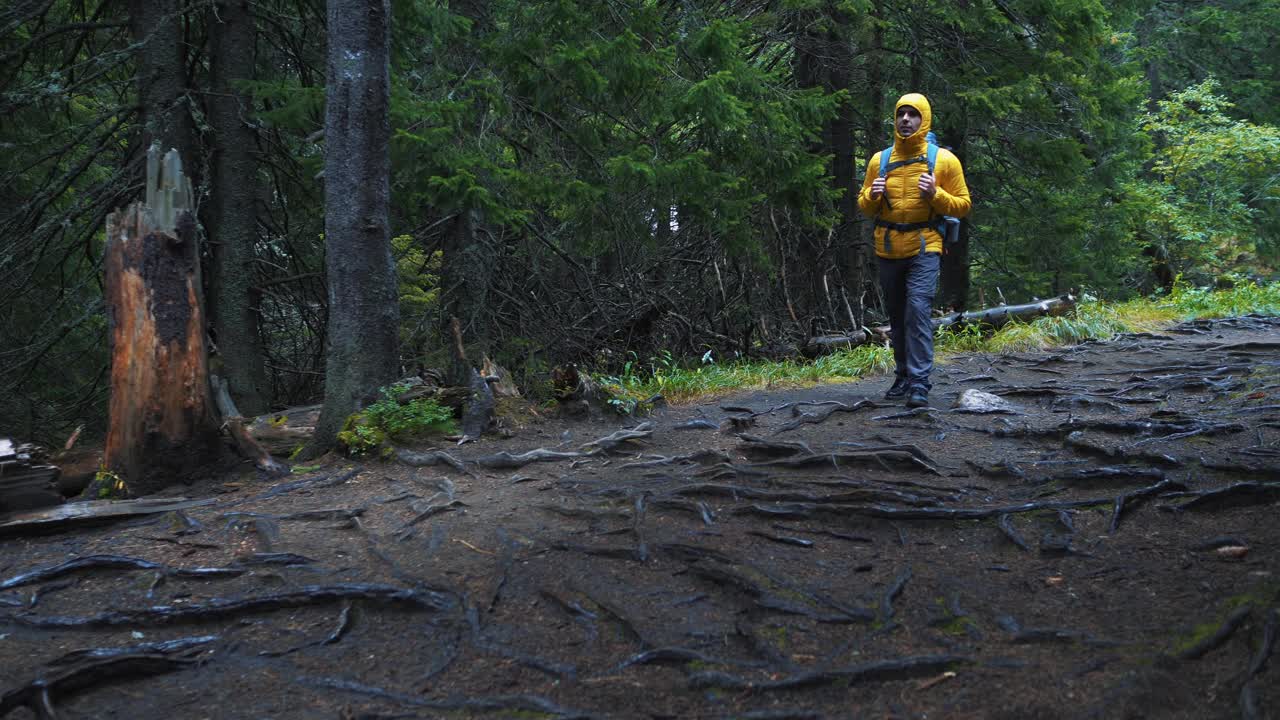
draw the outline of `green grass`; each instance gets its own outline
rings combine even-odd
[[[1167,295],[1115,303],[1086,298],[1074,310],[1062,316],[1038,318],[1030,322],[1012,322],[994,332],[975,326],[939,330],[935,345],[938,362],[945,363],[950,356],[962,353],[1002,353],[1039,350],[1074,344],[1091,339],[1106,340],[1127,332],[1154,332],[1179,321],[1253,314],[1280,315],[1280,282],[1259,286],[1249,281],[1227,290],[1192,288],[1179,284]],[[817,383],[851,381],[866,376],[890,372],[893,366],[891,349],[879,343],[839,351],[810,362],[805,360],[713,362],[705,355],[702,362],[681,363],[666,352],[644,363],[634,356],[619,375],[597,377],[620,413],[641,409],[645,400],[659,394],[672,404],[704,400],[743,390],[806,387]]]

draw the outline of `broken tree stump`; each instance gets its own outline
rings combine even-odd
[[[161,161],[157,146],[148,151],[146,203],[137,202],[108,216],[105,260],[105,297],[110,323],[111,363],[111,394],[104,464],[124,482],[129,493],[147,493],[169,485],[221,456],[222,446],[208,385],[204,319],[200,298],[199,265],[191,189],[176,151],[170,151]]]

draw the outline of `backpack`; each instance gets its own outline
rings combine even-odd
[[[960,219],[952,216],[938,216],[937,220],[932,217],[927,222],[902,224],[878,220],[878,214],[874,222],[877,227],[885,227],[899,231],[907,231],[931,228],[938,232],[943,241],[943,251],[946,255],[960,240]],[[889,172],[899,167],[920,162],[926,162],[928,174],[934,174],[939,147],[934,133],[930,131],[926,136],[927,148],[925,155],[890,163],[893,146],[891,145],[880,153],[879,177],[886,177]],[[885,232],[885,251],[889,252],[889,233]],[[891,207],[887,192],[883,197],[886,206]],[[922,235],[922,252],[924,244]]]

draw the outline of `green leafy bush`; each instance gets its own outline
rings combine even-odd
[[[338,435],[338,439],[352,455],[366,455],[378,449],[390,440],[402,440],[434,434],[445,434],[455,432],[456,426],[451,409],[441,405],[431,398],[418,398],[402,404],[397,398],[409,389],[407,385],[396,385],[389,388],[380,388],[381,399],[349,418]]]

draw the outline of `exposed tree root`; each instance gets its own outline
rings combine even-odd
[[[688,565],[692,574],[714,583],[740,592],[749,597],[761,608],[810,618],[818,622],[833,623],[869,622],[875,619],[874,613],[862,608],[851,608],[830,598],[810,592],[770,577],[757,569],[737,564],[729,565],[707,562],[701,562]],[[837,614],[823,613],[816,609],[823,606],[835,610]],[[800,598],[802,602],[791,598]]]
[[[1225,643],[1250,615],[1252,608],[1248,605],[1244,605],[1234,610],[1213,633],[1178,652],[1176,657],[1183,660],[1197,659]]]
[[[701,465],[707,465],[719,463],[728,463],[731,459],[728,454],[717,450],[700,450],[690,454],[668,457],[659,456],[648,460],[643,460],[624,464],[618,467],[622,469],[635,469],[694,463]]]
[[[839,682],[851,684],[862,682],[906,680],[936,674],[958,665],[970,662],[970,658],[954,655],[936,655],[932,656],[917,656],[824,670],[802,672],[782,679],[757,681],[716,671],[697,672],[689,677],[690,687],[694,689],[716,689],[766,692],[780,690],[791,690]]]
[[[69,694],[107,682],[125,678],[147,677],[189,668],[198,663],[194,660],[153,653],[132,653],[101,659],[95,659],[69,667],[48,677],[36,679],[25,685],[6,692],[0,699],[0,717],[19,707],[27,706],[42,720],[52,720],[57,717],[53,704],[53,695]]]
[[[671,429],[678,430],[707,429],[715,430],[720,427],[712,421],[705,418],[695,418],[684,422],[673,425]]]
[[[402,526],[399,532],[403,533],[410,528],[432,517],[446,512],[455,511],[468,507],[467,503],[457,500],[453,500],[447,503],[436,505],[431,505],[421,510],[417,515]]]
[[[833,414],[839,412],[854,412],[869,407],[877,407],[877,404],[869,400],[861,400],[851,405],[847,405],[843,403],[836,403],[827,405],[812,413],[797,412],[793,420],[780,426],[773,433],[778,434],[792,430],[807,424],[814,424],[823,422]]]
[[[1278,633],[1280,633],[1280,608],[1271,608],[1267,613],[1265,622],[1257,645],[1257,649],[1250,662],[1246,672],[1247,678],[1252,678],[1261,672],[1274,650]]]
[[[784,458],[763,463],[756,463],[753,467],[801,467],[814,465],[845,466],[859,466],[872,465],[892,473],[894,465],[921,469],[936,475],[945,476],[930,460],[922,458],[910,450],[894,449],[869,449],[865,450],[848,450]]]
[[[1218,510],[1230,507],[1267,504],[1280,500],[1280,483],[1243,482],[1217,489],[1194,493],[1193,499],[1177,505],[1164,507],[1179,511],[1196,510],[1194,511]]]
[[[912,575],[911,567],[906,567],[899,573],[882,594],[880,602],[880,621],[887,624],[892,618],[895,611],[893,605],[894,600],[901,594]]]
[[[0,582],[0,590],[41,582],[77,572],[108,569],[146,570],[157,571],[170,576],[189,578],[214,578],[237,577],[247,571],[243,568],[230,567],[224,568],[174,568],[138,558],[112,555],[94,555],[70,560],[55,566],[41,568],[17,575]]]
[[[750,530],[749,534],[780,544],[806,548],[810,548],[814,546],[813,541],[791,536],[782,536],[763,531],[755,530]]]
[[[443,700],[434,700],[413,695],[391,691],[343,679],[305,676],[298,678],[297,682],[314,687],[350,693],[415,707],[422,707],[436,710],[459,711],[525,713],[541,713],[567,719],[587,719],[591,715],[564,708],[544,698],[528,695],[498,696]]]
[[[1076,484],[1118,480],[1138,480],[1146,482],[1159,482],[1165,478],[1165,473],[1157,469],[1140,466],[1108,466],[1088,468],[1084,468],[1066,473],[1055,474],[1048,477],[1045,481],[1054,482],[1063,482],[1069,484]]]
[[[621,429],[611,434],[586,443],[580,447],[588,453],[608,452],[616,449],[624,443],[649,438],[653,433],[655,427],[653,422],[647,421],[631,429]]]
[[[805,442],[795,442],[775,441],[745,433],[738,435],[741,442],[739,448],[744,454],[767,457],[781,457],[790,456],[802,453],[808,455],[813,455],[813,450]]]
[[[405,450],[397,450],[396,457],[400,462],[413,467],[425,467],[439,465],[446,465],[459,472],[467,473],[469,472],[461,461],[443,451],[412,452]]]
[[[558,551],[580,553],[586,555],[603,558],[644,562],[637,550],[634,546],[590,546],[559,541],[552,543],[551,548]]]
[[[139,654],[165,654],[178,653],[206,645],[220,639],[220,635],[204,635],[159,642],[144,643],[123,647],[114,647],[94,648],[72,651],[52,661],[47,665],[52,669],[75,666],[85,661],[101,660]]]
[[[696,662],[708,665],[758,667],[763,665],[756,661],[744,661],[724,659],[708,655],[699,651],[680,647],[663,647],[643,651],[632,656],[606,671],[605,675],[612,675],[634,665],[684,665],[690,662]]]
[[[1014,618],[1010,616],[1004,616],[997,619],[997,623],[1005,630],[1011,634],[1011,641],[1018,644],[1063,643],[1082,643],[1086,645],[1097,647],[1114,647],[1123,644],[1117,641],[1096,638],[1092,635],[1080,631],[1057,628],[1025,628]]]
[[[1258,697],[1258,691],[1257,684],[1252,680],[1246,682],[1242,688],[1239,697],[1239,707],[1241,720],[1263,720],[1264,716],[1260,701]]]
[[[322,488],[340,485],[360,474],[364,469],[360,467],[354,467],[334,477],[321,476],[313,478],[305,478],[280,484],[249,498],[222,506],[227,507],[245,502],[272,498],[304,488]]]
[[[215,599],[207,603],[178,606],[158,606],[137,610],[126,610],[83,616],[0,615],[0,621],[38,628],[89,628],[128,625],[148,625],[181,622],[200,622],[224,617],[357,599],[375,603],[399,605],[434,611],[444,610],[452,606],[452,600],[443,593],[426,590],[412,590],[391,586],[371,584],[341,584],[329,586],[305,586],[293,592],[245,598]]]
[[[484,467],[496,469],[517,469],[534,462],[557,461],[587,457],[588,453],[555,451],[543,448],[538,448],[519,454],[514,454],[504,451],[488,456],[477,458],[474,462]]]
[[[1109,534],[1115,532],[1124,513],[1147,498],[1159,495],[1166,492],[1185,489],[1185,485],[1180,482],[1166,479],[1151,486],[1117,496],[1114,502],[1112,514],[1108,529]]]
[[[263,651],[258,654],[271,657],[278,657],[312,647],[317,647],[337,643],[350,629],[353,623],[353,604],[348,600],[343,606],[334,629],[329,635],[324,638],[293,647],[282,651]]]
[[[998,515],[997,526],[1006,537],[1016,546],[1025,551],[1030,551],[1030,547],[1014,526],[1010,515],[1006,513]]]
[[[817,505],[832,503],[865,502],[885,501],[917,506],[936,505],[938,500],[896,490],[865,487],[839,493],[822,494],[798,490],[764,490],[738,485],[707,483],[696,483],[674,489],[670,494],[676,496],[704,496],[788,502],[807,503]]]

